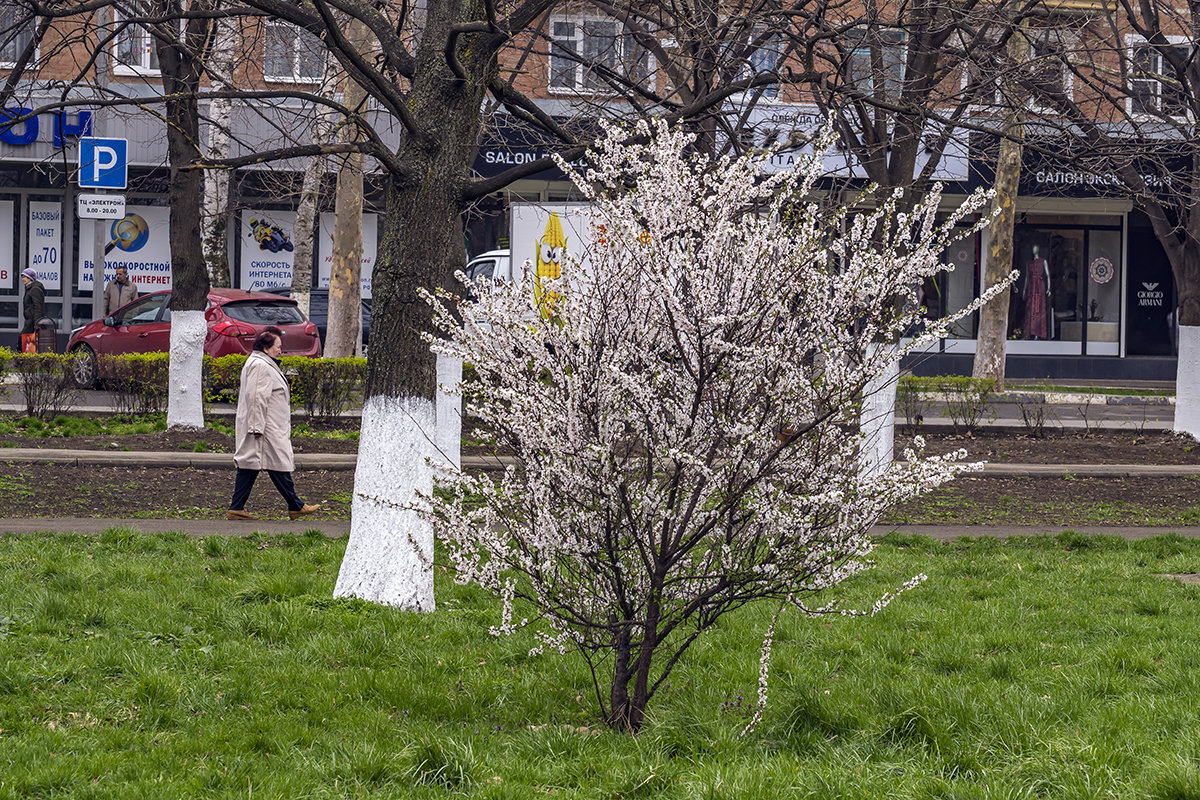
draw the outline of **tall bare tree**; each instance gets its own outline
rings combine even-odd
[[[1098,177],[1096,183],[1132,198],[1146,216],[1169,261],[1178,298],[1174,318],[1178,333],[1175,432],[1200,438],[1200,142],[1195,125],[1200,116],[1200,6],[1173,4],[1164,0],[1118,1],[1112,4],[1098,4],[1070,20],[1070,38],[1060,50],[1062,65],[1074,76],[1071,90],[1033,80],[1029,87],[1039,105],[1052,111],[1038,120],[1043,132],[1038,143],[1060,161]]]

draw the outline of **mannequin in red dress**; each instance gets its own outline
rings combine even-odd
[[[1049,339],[1049,274],[1047,262],[1039,256],[1039,247],[1034,244],[1031,259],[1026,272],[1025,293],[1026,312],[1025,317],[1025,339]]]

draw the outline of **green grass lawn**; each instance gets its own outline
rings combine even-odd
[[[419,615],[329,597],[345,543],[316,536],[200,540],[111,530],[100,537],[40,536],[0,538],[0,797],[111,798],[569,797],[574,798],[1200,798],[1200,587],[1157,576],[1200,571],[1200,542],[1171,537],[1136,542],[1075,536],[952,542],[890,537],[877,552],[878,567],[844,588],[844,598],[862,606],[918,571],[930,578],[872,619],[785,617],[776,635],[768,714],[756,732],[740,735],[752,711],[762,634],[772,609],[754,606],[732,617],[690,651],[637,739],[599,729],[586,672],[573,656],[529,657],[532,636],[495,639],[486,630],[500,618],[495,601],[438,575],[439,612]]]

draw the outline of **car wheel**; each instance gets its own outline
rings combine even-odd
[[[72,377],[76,387],[82,389],[90,389],[96,384],[98,369],[96,354],[90,346],[83,344],[70,351],[74,357],[72,364]]]

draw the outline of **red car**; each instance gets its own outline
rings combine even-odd
[[[283,330],[283,354],[294,356],[319,357],[322,351],[317,328],[299,309],[295,301],[272,294],[221,288],[209,290],[205,314],[208,330],[204,348],[205,354],[216,357],[232,354],[250,354],[255,337],[266,327],[273,325]],[[169,291],[161,291],[139,297],[101,320],[96,320],[74,331],[67,345],[68,352],[82,356],[75,361],[74,382],[81,388],[91,388],[101,376],[97,355],[169,351],[170,333]]]

